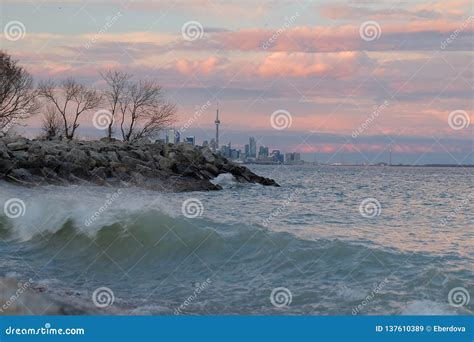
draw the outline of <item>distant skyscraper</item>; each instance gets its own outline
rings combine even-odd
[[[215,125],[216,123],[216,140],[215,138],[216,152],[219,148],[219,127],[220,123],[219,116],[219,107],[217,107],[216,116]]]
[[[266,159],[268,157],[269,153],[268,147],[262,146],[260,146],[259,151],[258,158],[261,159]]]
[[[179,143],[180,141],[180,132],[174,129],[169,129],[167,132],[165,139],[166,143],[173,143],[171,144]]]
[[[250,137],[249,140],[249,157],[252,158],[256,158],[257,154],[257,146],[256,141],[254,137]]]
[[[184,142],[194,146],[195,144],[195,136],[189,136],[185,138]]]

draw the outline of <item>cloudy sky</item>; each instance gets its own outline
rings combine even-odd
[[[179,113],[177,128],[186,126],[185,135],[196,135],[198,142],[212,137],[216,103],[221,107],[221,141],[241,148],[252,134],[271,149],[303,152],[308,160],[360,163],[386,161],[392,148],[394,162],[473,164],[474,119],[473,10],[472,1],[335,1],[161,0],[1,0],[2,47],[17,59],[39,80],[72,76],[97,88],[103,87],[97,72],[109,69],[123,70],[141,77],[155,77],[162,83],[168,97],[178,104]],[[94,131],[91,120],[84,117],[80,132],[84,137],[102,134]],[[30,122],[30,128],[37,124],[37,119]]]

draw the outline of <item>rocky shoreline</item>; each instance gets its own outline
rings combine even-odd
[[[184,143],[172,144],[141,142],[133,143],[102,139],[98,141],[78,141],[72,140],[58,141],[31,140],[21,137],[16,136],[0,138],[0,179],[26,186],[33,186],[53,184],[59,185],[82,184],[91,184],[109,186],[134,186],[167,192],[172,191],[198,191],[221,190],[220,186],[210,181],[219,175],[226,173],[232,174],[237,182],[246,183],[255,183],[271,186],[279,186],[273,179],[265,178],[257,175],[244,166],[236,164],[219,155],[212,153],[209,148],[195,147]]]

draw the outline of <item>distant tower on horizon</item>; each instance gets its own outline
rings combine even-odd
[[[216,118],[215,122],[216,126],[216,135],[215,148],[217,152],[219,149],[219,127],[220,123],[219,116],[219,104],[217,105]]]

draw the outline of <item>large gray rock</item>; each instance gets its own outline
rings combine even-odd
[[[234,164],[221,156],[215,154],[207,148],[194,147],[188,144],[170,144],[143,142],[133,143],[114,141],[32,141],[19,137],[0,138],[0,179],[27,185],[33,183],[50,184],[90,183],[102,185],[132,185],[165,191],[217,190],[221,188],[213,184],[209,181],[221,173],[228,172],[234,175],[238,181],[260,183],[266,185],[277,185],[275,181],[258,176],[245,167]]]

